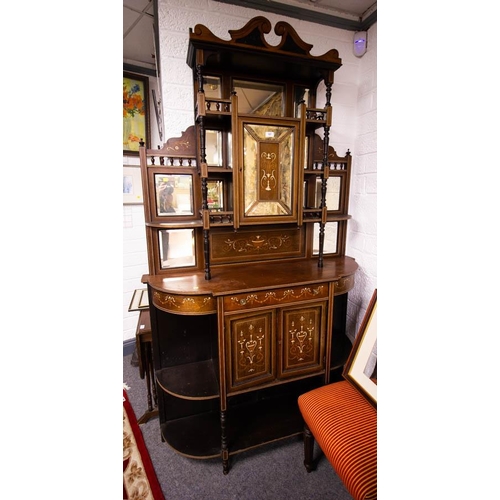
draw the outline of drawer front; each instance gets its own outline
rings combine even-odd
[[[285,309],[281,311],[281,340],[280,367],[279,378],[297,377],[307,375],[315,372],[320,373],[324,370],[324,365],[326,322],[326,302],[312,305]]]
[[[279,306],[305,300],[327,298],[328,296],[328,283],[322,283],[320,284],[285,288],[232,295],[224,297],[224,308],[226,312],[232,311],[245,310],[251,308],[270,306]]]
[[[190,296],[174,294],[170,294],[154,290],[153,293],[153,303],[156,308],[168,312],[179,314],[192,315],[213,313],[216,312],[216,299],[210,295],[194,295]]]
[[[267,311],[250,315],[233,316],[226,318],[225,332],[226,340],[227,361],[226,365],[228,386],[228,393],[273,381],[276,377],[275,360],[275,311]]]

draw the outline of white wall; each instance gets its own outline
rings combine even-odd
[[[353,156],[350,212],[353,217],[349,224],[347,243],[347,254],[355,258],[360,266],[354,289],[350,295],[348,314],[349,335],[352,339],[376,284],[376,59],[376,24],[368,32],[368,52],[361,58],[356,58],[352,53],[353,32],[241,7],[215,2],[211,0],[185,0],[181,6],[177,0],[159,0],[160,59],[162,79],[163,106],[165,121],[165,138],[180,136],[183,131],[194,123],[192,72],[186,62],[189,29],[203,23],[218,37],[229,40],[228,30],[242,28],[251,18],[261,15],[269,19],[273,27],[279,21],[283,20],[289,23],[303,40],[313,45],[312,55],[321,55],[333,48],[337,49],[344,65],[335,73],[335,81],[332,91],[333,123],[330,135],[330,143],[341,156],[349,149]],[[143,260],[145,255],[145,242],[140,242],[145,232],[139,228],[140,220],[139,207],[124,207],[124,341],[135,335],[137,313],[127,313],[133,289],[142,287],[140,277],[147,272],[147,261]],[[266,37],[269,44],[276,45],[280,39],[272,32]],[[318,99],[318,106],[324,104]]]
[[[348,336],[352,339],[357,332],[373,292],[377,285],[377,24],[369,28],[367,51],[359,60],[360,64],[358,76],[356,106],[354,111],[356,120],[356,137],[353,149],[353,168],[351,178],[350,211],[352,218],[349,222],[346,253],[355,258],[359,266],[355,281],[354,289],[349,293],[348,326]]]
[[[144,209],[142,204],[135,205],[123,205],[123,227],[122,231],[123,241],[123,340],[133,339],[135,336],[139,312],[127,312],[135,289],[146,288],[141,282],[142,276],[148,273],[147,250],[145,231]],[[150,109],[151,135],[151,148],[161,145],[153,105]],[[123,166],[139,166],[139,156],[123,156]],[[156,78],[148,77],[150,104],[152,97],[151,90],[154,89],[158,95]]]

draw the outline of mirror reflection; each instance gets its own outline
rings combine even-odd
[[[303,100],[305,103],[306,107],[310,107],[310,97],[308,88],[296,86],[294,89],[294,116],[300,118],[300,105]]]
[[[205,145],[206,161],[208,166],[222,166],[223,162],[222,157],[222,132],[215,130],[206,130],[205,141]]]
[[[192,176],[187,174],[172,175],[164,174],[155,174],[155,186],[157,210],[157,216],[193,215],[193,195]]]
[[[327,182],[326,205],[328,210],[339,210],[340,204],[340,196],[341,180],[338,176],[336,177],[330,177]],[[316,184],[316,207],[319,208],[321,203],[321,179],[317,177]]]
[[[241,114],[253,114],[269,116],[284,116],[284,91],[283,86],[259,82],[254,82],[238,80],[233,81],[234,90],[238,97],[238,112]]]
[[[323,254],[333,254],[337,253],[337,244],[338,222],[327,222],[325,225],[325,232],[324,245]],[[319,255],[319,230],[320,224],[315,222],[314,226],[313,241],[313,255]]]
[[[192,266],[196,265],[195,252],[194,229],[176,229],[174,230],[160,230],[159,235],[160,257],[162,269]]]
[[[206,97],[211,98],[217,99],[222,97],[221,92],[221,81],[219,77],[208,76],[204,78],[204,92]]]
[[[209,180],[207,183],[207,203],[209,209],[217,211],[224,210],[223,189],[224,180]]]

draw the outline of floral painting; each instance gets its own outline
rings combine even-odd
[[[124,74],[123,81],[123,148],[124,154],[138,154],[140,141],[144,141],[147,148],[149,143],[147,99],[148,85],[147,77],[129,74]]]

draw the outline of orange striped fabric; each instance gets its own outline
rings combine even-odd
[[[299,407],[305,422],[309,428],[318,444],[349,492],[355,500],[377,499],[377,412],[353,386],[347,381],[340,381],[316,389],[299,396],[298,401]]]

